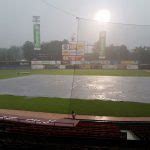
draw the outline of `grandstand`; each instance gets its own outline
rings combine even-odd
[[[0,146],[3,148],[13,148],[18,146],[23,148],[38,147],[44,148],[65,149],[76,149],[89,148],[96,149],[104,148],[108,149],[119,148],[127,148],[140,149],[144,147],[149,147],[150,134],[149,130],[150,126],[150,122],[132,121],[128,122],[122,121],[108,121],[74,120],[70,119],[48,120],[42,119],[40,120],[9,116],[1,116],[0,119]],[[127,133],[132,132],[136,138],[128,138]],[[129,132],[125,132],[121,131],[128,131]]]

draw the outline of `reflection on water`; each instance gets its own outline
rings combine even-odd
[[[150,94],[150,81],[148,77],[122,77],[100,76],[75,76],[74,80],[72,98],[91,99],[98,99],[117,100],[141,102],[145,102],[150,103],[150,98],[149,100]],[[72,86],[73,76],[47,75],[33,75],[29,76],[16,78],[0,80],[0,94],[7,94],[20,95],[33,96],[56,97],[70,98],[71,90]]]

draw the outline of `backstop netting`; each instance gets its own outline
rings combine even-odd
[[[76,56],[75,62],[72,61],[75,65],[74,77],[73,82],[71,96],[70,106],[70,110],[84,114],[103,115],[122,115],[123,105],[120,103],[113,104],[108,100],[118,101],[148,102],[148,93],[143,91],[147,91],[146,80],[135,77],[118,77],[121,76],[138,76],[140,73],[139,69],[144,69],[149,62],[150,50],[150,26],[146,25],[123,24],[111,23],[100,23],[96,21],[78,18],[77,45],[79,44],[76,49]],[[131,115],[136,115],[131,110],[123,110],[126,112],[123,116],[128,116],[128,112]],[[78,101],[74,99],[86,99],[86,101]],[[103,100],[99,104],[97,100]],[[84,45],[81,49],[80,45]],[[82,58],[82,53],[85,55]],[[106,100],[108,103],[105,104]]]

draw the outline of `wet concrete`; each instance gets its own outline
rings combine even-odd
[[[150,78],[148,77],[122,77],[100,76],[75,76],[74,79],[72,94],[71,93],[72,86],[73,76],[53,75],[30,75],[32,76],[27,76],[23,77],[7,79],[0,80],[0,94],[6,94],[32,96],[39,97],[37,96],[46,97],[57,97],[68,98],[73,97],[71,98],[92,99],[102,99],[120,101],[120,100],[125,101],[143,102],[150,103]]]

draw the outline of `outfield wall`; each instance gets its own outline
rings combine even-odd
[[[150,69],[150,65],[145,64],[143,65],[139,65],[132,61],[133,62],[128,62],[126,61],[122,62],[119,64],[111,64],[111,62],[107,60],[99,61],[73,61],[69,63],[71,64],[62,64],[62,62],[60,61],[40,61],[22,62],[6,62],[0,63],[0,69],[34,69],[75,69],[109,69],[116,69],[127,70],[125,69],[131,70],[146,69]]]

